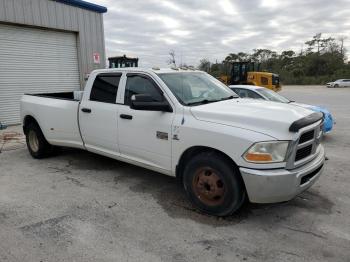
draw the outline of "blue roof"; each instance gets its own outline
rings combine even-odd
[[[78,7],[89,10],[94,11],[100,13],[105,13],[107,12],[107,8],[102,6],[91,3],[85,1],[79,0],[57,0],[55,1],[61,2],[65,4]]]

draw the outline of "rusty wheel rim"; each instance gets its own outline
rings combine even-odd
[[[219,205],[224,201],[225,193],[225,186],[223,181],[220,177],[215,170],[209,167],[202,167],[197,170],[193,179],[192,185],[194,192],[196,196],[200,201],[206,205],[211,206],[215,206]]]

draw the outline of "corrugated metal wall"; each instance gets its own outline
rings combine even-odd
[[[41,93],[68,92],[79,89],[79,71],[77,49],[77,42],[76,33],[50,30],[45,30],[20,26],[6,25],[0,24],[0,121],[6,124],[15,124],[20,123],[20,99],[24,93]]]
[[[84,79],[86,74],[90,73],[93,69],[105,68],[105,49],[104,36],[103,15],[95,12],[67,5],[51,0],[0,0],[0,22],[11,23],[61,30],[72,31],[78,33],[78,51],[81,88],[83,88],[85,83]],[[101,57],[101,65],[93,64],[93,52],[98,52]]]

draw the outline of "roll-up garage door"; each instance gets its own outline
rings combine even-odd
[[[25,93],[34,93],[61,92],[77,90],[80,88],[76,33],[54,31],[7,25],[0,24],[0,122],[10,125],[20,123],[20,102],[21,96]]]

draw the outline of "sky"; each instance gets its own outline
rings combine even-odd
[[[343,36],[348,36],[344,44],[350,52],[350,0],[207,0],[98,0],[90,1],[108,7],[108,11],[104,16],[105,37],[107,57],[127,54],[132,57],[139,57],[139,65],[146,67],[160,66],[165,67],[169,58],[169,51],[174,49],[176,56],[176,62],[189,65],[197,66],[200,59],[205,58],[212,62],[221,61],[230,53],[243,52],[250,52],[255,48],[266,48],[280,52],[282,50],[293,50],[298,52],[305,47],[304,42],[310,39],[317,33],[336,38]]]

